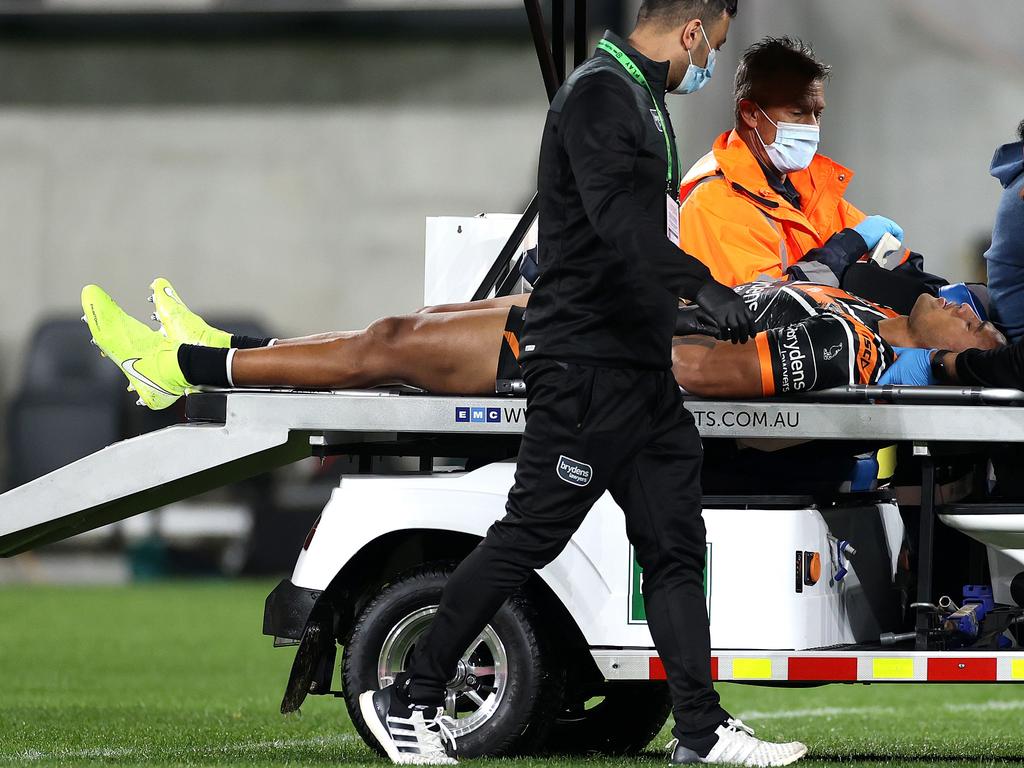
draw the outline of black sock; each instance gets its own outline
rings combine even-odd
[[[230,386],[227,375],[227,360],[229,349],[203,347],[194,345],[182,344],[178,350],[178,363],[186,380],[190,384],[198,386],[211,386],[226,387]]]
[[[440,705],[436,703],[426,703],[416,701],[413,696],[412,681],[411,676],[407,670],[397,674],[394,680],[392,712],[404,717],[408,716],[407,712],[414,708],[421,708],[432,709]]]
[[[719,737],[715,732],[719,726],[726,725],[728,721],[722,721],[700,731],[682,736],[676,735],[681,745],[696,752],[702,758],[707,756],[718,741]]]
[[[409,692],[410,676],[408,672],[403,671],[396,674],[393,682],[394,686],[393,689],[395,699],[402,705],[407,707],[412,703],[409,697]]]
[[[273,338],[267,338],[251,337],[240,335],[231,335],[230,347],[234,348],[243,349],[261,348],[269,346]]]

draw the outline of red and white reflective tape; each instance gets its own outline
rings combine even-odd
[[[711,660],[712,679],[718,681],[841,682],[969,682],[977,683],[1008,682],[1024,683],[1024,651],[1006,652],[867,652],[819,651],[766,653],[762,652],[714,653]],[[660,658],[649,651],[600,649],[591,651],[596,663],[608,680],[665,680],[666,673]]]

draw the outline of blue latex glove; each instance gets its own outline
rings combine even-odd
[[[877,215],[872,215],[853,228],[864,239],[868,251],[873,250],[887,231],[902,243],[904,236],[904,232],[900,226],[893,221],[885,217]]]
[[[883,374],[879,380],[879,385],[892,385],[923,386],[937,383],[931,375],[931,355],[936,350],[930,349],[908,348],[894,348],[898,358]]]

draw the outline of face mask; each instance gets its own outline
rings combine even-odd
[[[773,165],[779,173],[786,174],[806,169],[811,163],[817,151],[820,138],[820,126],[772,121],[762,109],[758,107],[764,116],[777,127],[776,141],[769,145],[765,144],[759,133],[755,130]]]
[[[700,90],[711,79],[715,66],[716,52],[710,45],[702,25],[701,30],[709,49],[709,56],[705,67],[699,67],[693,64],[692,55],[687,51],[691,61],[681,83],[670,92],[677,94],[689,94]]]

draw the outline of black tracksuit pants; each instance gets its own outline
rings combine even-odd
[[[454,675],[458,660],[507,597],[537,569],[544,567],[560,554],[595,502],[607,489],[624,512],[627,532],[644,572],[643,589],[649,628],[667,673],[674,706],[676,736],[686,743],[690,735],[706,733],[727,718],[711,682],[708,620],[702,578],[706,549],[700,487],[702,446],[691,415],[683,408],[680,391],[670,371],[602,368],[535,360],[524,365],[527,394],[526,426],[505,517],[493,524],[482,542],[458,567],[446,585],[436,617],[418,644],[409,670],[408,697],[415,703],[435,705],[442,701],[446,682]]]

